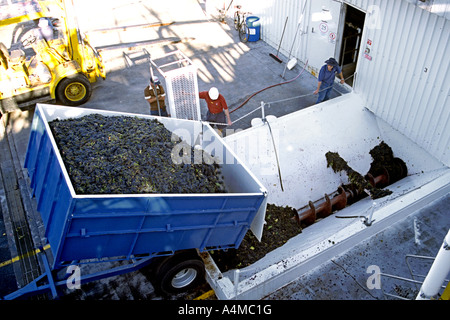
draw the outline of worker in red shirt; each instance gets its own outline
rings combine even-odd
[[[227,104],[225,98],[221,95],[216,87],[212,87],[209,91],[205,91],[199,92],[199,98],[205,100],[207,104],[208,109],[207,116],[207,121],[213,123],[221,132],[225,127],[227,122],[227,126],[232,124]],[[219,125],[216,123],[223,123],[223,125]],[[227,121],[225,123],[225,116]]]

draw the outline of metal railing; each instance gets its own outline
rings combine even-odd
[[[405,257],[405,261],[407,266],[410,273],[411,278],[407,278],[389,274],[381,273],[380,272],[380,276],[414,284],[415,288],[414,300],[417,295],[424,281],[425,280],[417,280],[418,277],[425,279],[426,275],[415,274],[411,265],[410,260],[417,259],[428,260],[434,263],[435,257],[408,254]],[[395,294],[389,293],[384,290],[381,284],[381,291],[385,297],[391,297],[403,300],[412,300],[407,297]],[[445,289],[447,284],[450,280],[449,279],[445,279],[444,285],[441,286],[442,289]]]

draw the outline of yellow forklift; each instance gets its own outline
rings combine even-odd
[[[0,0],[0,110],[2,114],[42,102],[54,101],[60,104],[71,106],[78,106],[88,101],[92,92],[92,83],[96,82],[99,77],[105,79],[106,75],[102,58],[95,48],[89,44],[88,37],[80,32],[74,13],[72,0],[55,0],[49,1],[31,0]]]

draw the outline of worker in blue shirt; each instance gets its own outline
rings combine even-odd
[[[341,79],[340,83],[342,84],[345,82],[343,76],[342,71],[337,62],[334,58],[330,58],[324,62],[327,64],[321,67],[318,78],[318,85],[316,90],[313,94],[318,94],[317,103],[328,100],[331,92],[334,80],[336,73]]]

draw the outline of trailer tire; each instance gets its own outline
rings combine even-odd
[[[197,287],[205,281],[205,267],[203,262],[199,257],[192,256],[180,255],[179,257],[175,256],[165,261],[158,269],[155,275],[154,280],[155,290],[160,293],[170,295],[185,292]]]
[[[56,97],[63,105],[72,106],[78,106],[83,104],[88,101],[92,93],[92,88],[91,84],[86,76],[82,74],[75,74],[77,75],[70,76],[61,80],[57,87],[56,92]]]

